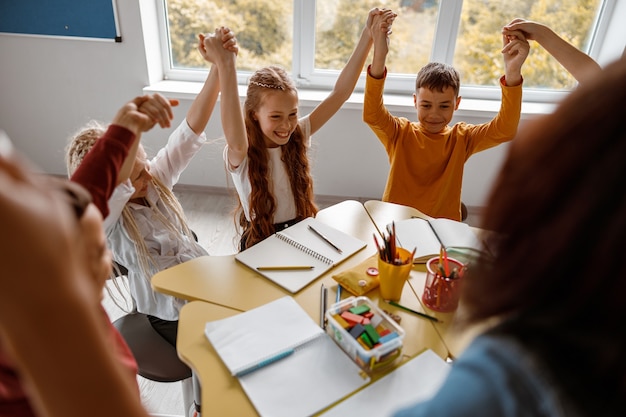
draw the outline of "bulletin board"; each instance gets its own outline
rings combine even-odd
[[[122,40],[119,28],[116,4],[114,0],[0,0],[0,32],[5,33],[40,36],[69,37],[111,40],[117,42]]]

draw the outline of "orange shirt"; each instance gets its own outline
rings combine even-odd
[[[377,79],[370,76],[368,71],[366,83],[363,113],[363,119],[374,132],[385,148],[389,159],[390,169],[382,200],[413,207],[432,217],[443,217],[461,221],[461,193],[464,165],[468,158],[473,154],[513,139],[517,131],[521,113],[522,85],[510,87],[504,85],[504,77],[501,78],[502,99],[499,113],[488,123],[476,125],[460,122],[436,134],[428,133],[422,129],[419,123],[391,115],[383,104],[383,90],[385,78]]]

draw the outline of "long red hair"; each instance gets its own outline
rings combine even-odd
[[[248,151],[248,173],[251,185],[250,206],[250,223],[246,218],[240,202],[236,215],[243,230],[243,239],[245,243],[245,247],[249,247],[274,233],[273,221],[277,203],[270,190],[269,177],[268,154],[263,133],[259,123],[253,116],[263,101],[264,95],[269,91],[281,90],[287,93],[294,94],[297,98],[297,88],[285,70],[277,66],[268,66],[257,71],[251,76],[244,105],[244,115],[249,144]],[[318,210],[314,202],[313,184],[304,135],[299,125],[292,134],[288,142],[281,146],[282,152],[282,161],[285,165],[288,173],[297,212],[296,219],[302,219],[316,214]]]

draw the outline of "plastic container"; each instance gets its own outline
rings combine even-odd
[[[327,332],[344,351],[363,369],[368,372],[383,369],[393,364],[401,354],[405,332],[400,326],[374,304],[368,297],[361,296],[348,298],[330,306],[326,313],[327,324],[326,328]],[[367,324],[356,323],[341,316],[344,312],[350,312],[354,307],[356,311],[369,308],[371,315]],[[362,340],[373,342],[369,335],[373,329],[369,328],[363,332],[369,334],[363,338],[360,328],[354,327],[359,324],[363,327],[368,324],[375,329],[380,339],[370,347]],[[359,340],[349,332],[354,334],[361,333]],[[344,316],[353,317],[348,315]]]

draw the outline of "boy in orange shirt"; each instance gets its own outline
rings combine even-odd
[[[520,118],[522,98],[522,82],[521,67],[529,54],[529,43],[523,38],[503,35],[504,76],[500,78],[502,100],[499,112],[489,123],[473,125],[462,122],[449,126],[454,113],[458,108],[461,98],[459,94],[460,84],[458,72],[449,65],[438,63],[429,63],[418,72],[414,96],[414,104],[417,110],[418,122],[412,122],[405,118],[393,116],[385,107],[383,101],[383,90],[386,73],[385,61],[388,51],[389,35],[383,31],[371,30],[375,41],[372,62],[368,69],[365,91],[363,118],[385,147],[390,161],[390,170],[382,200],[413,207],[430,216],[461,220],[461,192],[464,164],[472,154],[511,140],[515,137]]]

